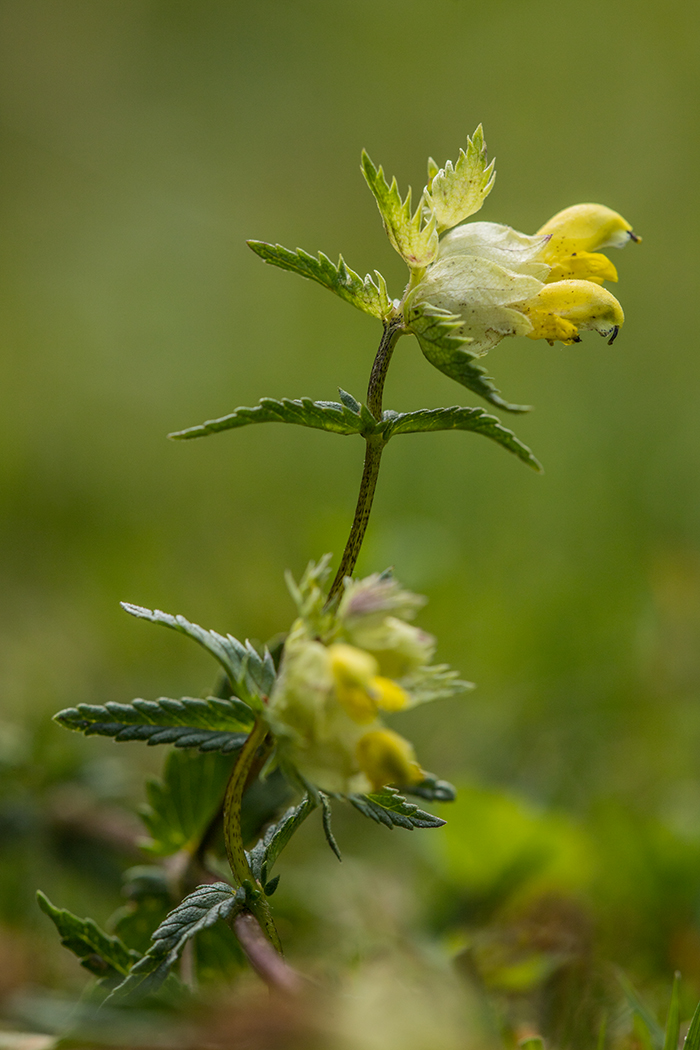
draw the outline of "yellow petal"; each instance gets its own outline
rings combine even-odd
[[[596,204],[580,204],[565,209],[554,216],[538,231],[538,235],[549,235],[550,239],[542,254],[546,262],[553,262],[582,251],[593,252],[605,247],[623,247],[631,240],[638,241],[642,240],[633,231],[631,226],[621,215],[602,205]]]
[[[591,253],[583,251],[559,259],[553,265],[546,279],[546,283],[572,279],[587,280],[600,285],[606,280],[614,282],[618,282],[618,276],[616,268],[605,255],[598,253]]]
[[[339,643],[329,646],[328,653],[334,682],[336,698],[352,720],[362,725],[373,721],[377,713],[377,704],[372,691],[372,682],[378,669],[377,661],[371,655],[356,647]]]
[[[404,709],[408,704],[410,699],[407,693],[397,683],[390,679],[380,676],[375,676],[371,682],[371,687],[377,703],[380,708],[387,711],[396,711]]]
[[[374,790],[378,790],[388,784],[405,785],[419,783],[426,776],[417,763],[412,745],[397,733],[387,729],[371,731],[363,735],[358,742],[356,752],[358,764],[370,781]]]
[[[578,341],[578,330],[591,329],[606,337],[611,344],[624,320],[622,308],[614,296],[605,289],[589,281],[567,280],[545,285],[538,294],[518,307],[531,321],[533,328],[529,338],[545,338],[551,343],[558,340],[566,344]]]

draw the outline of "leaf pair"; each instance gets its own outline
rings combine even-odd
[[[425,409],[404,413],[385,410],[380,421],[376,420],[366,407],[345,391],[340,390],[341,402],[263,398],[256,407],[241,407],[227,415],[169,435],[173,439],[188,440],[256,423],[282,422],[344,435],[358,434],[366,438],[380,436],[385,442],[395,435],[453,430],[471,431],[486,436],[517,456],[535,470],[540,471],[541,467],[529,448],[495,417],[483,409],[455,406],[447,408]],[[513,411],[521,408],[501,402],[482,369],[473,363],[474,357],[461,349],[461,341],[452,335],[450,327],[440,328],[444,319],[433,317],[428,323],[432,333],[426,339],[426,346],[439,348],[434,363],[444,371],[448,369],[469,375],[470,382],[484,394]],[[461,355],[456,365],[450,363],[450,354]],[[429,340],[437,338],[443,340],[445,348],[438,344]],[[449,348],[447,340],[452,340],[456,346]]]

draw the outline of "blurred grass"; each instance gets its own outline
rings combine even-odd
[[[699,358],[696,344],[697,202],[700,9],[688,0],[665,3],[593,0],[585,6],[548,0],[359,0],[355,3],[87,0],[0,2],[0,268],[0,444],[0,683],[4,719],[46,736],[45,763],[101,761],[115,752],[94,741],[59,742],[60,730],[45,721],[61,705],[198,692],[210,681],[205,656],[121,614],[120,598],[181,613],[206,625],[261,639],[287,627],[292,611],[281,577],[329,549],[339,555],[353,509],[362,451],[360,442],[270,426],[176,446],[164,434],[270,396],[332,398],[339,384],[361,397],[378,338],[377,325],[310,284],[263,266],[245,247],[246,236],[343,255],[355,270],[381,269],[398,295],[404,278],[358,170],[362,146],[405,186],[422,187],[427,154],[444,163],[481,120],[500,175],[482,216],[531,232],[566,204],[595,199],[621,211],[645,239],[617,258],[626,325],[612,350],[592,335],[572,349],[508,340],[491,354],[488,365],[507,397],[537,407],[512,425],[546,465],[543,479],[472,434],[416,436],[394,442],[384,464],[361,572],[394,566],[400,579],[431,597],[420,622],[440,637],[440,655],[479,684],[469,698],[406,717],[423,763],[447,775],[498,785],[538,803],[585,815],[606,804],[655,820],[683,843],[700,843],[700,646]],[[409,339],[402,341],[386,388],[389,408],[476,402],[429,367]],[[138,797],[139,753],[125,748],[118,756],[133,769],[127,795]],[[697,901],[699,892],[688,865],[683,893]]]

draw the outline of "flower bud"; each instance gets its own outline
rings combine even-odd
[[[426,776],[418,764],[411,744],[397,733],[389,729],[372,730],[363,735],[357,743],[357,759],[360,767],[369,780],[374,790],[379,790],[388,784],[395,784],[399,786],[407,786],[418,783]]]

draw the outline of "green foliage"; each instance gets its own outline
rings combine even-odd
[[[700,1050],[700,1001],[695,1010],[683,1044],[683,1050]]]
[[[332,831],[332,816],[331,803],[329,798],[324,792],[319,792],[322,808],[322,823],[325,837],[331,849],[340,862],[342,857],[336,840]]]
[[[110,927],[119,938],[130,948],[136,950],[141,956],[148,950],[153,932],[165,918],[172,906],[173,902],[165,868],[153,865],[141,865],[127,870],[124,874],[123,894],[127,897],[127,903],[110,918]]]
[[[425,779],[418,784],[412,785],[410,789],[404,789],[407,793],[424,799],[428,801],[451,802],[455,800],[457,796],[456,788],[447,781],[439,779],[432,774],[426,774]]]
[[[415,828],[435,828],[445,825],[445,821],[420,809],[414,804],[408,802],[395,788],[387,787],[380,791],[364,795],[355,794],[348,796],[349,801],[365,816],[389,828],[396,826],[411,830]]]
[[[376,427],[376,421],[366,407],[361,405],[347,394],[345,403],[321,401],[317,402],[304,398],[294,400],[262,398],[259,405],[251,408],[240,407],[228,415],[169,435],[173,439],[186,440],[255,423],[284,422],[344,435],[372,433]],[[348,405],[357,405],[356,410]]]
[[[233,756],[217,753],[203,754],[190,751],[175,750],[170,752],[165,764],[163,780],[152,780],[147,785],[148,807],[142,811],[142,818],[152,839],[143,847],[153,854],[164,857],[183,849],[196,850],[206,833],[222,802],[228,780],[235,760]]]
[[[393,308],[387,292],[386,283],[382,275],[375,270],[376,282],[369,274],[363,279],[346,265],[341,254],[336,265],[321,251],[317,258],[301,249],[292,250],[276,245],[249,239],[248,246],[266,262],[315,281],[336,294],[348,303],[373,316],[382,319],[388,316]]]
[[[253,876],[262,883],[266,883],[273,866],[279,854],[299,827],[318,803],[311,795],[307,795],[299,805],[290,807],[283,815],[278,822],[270,826],[263,837],[248,854],[248,860]]]
[[[444,169],[432,170],[429,162],[430,193],[426,194],[426,199],[435,216],[440,232],[456,225],[479,210],[493,187],[495,180],[494,162],[488,164],[486,147],[483,138],[483,129],[480,124],[472,138],[467,138],[467,151],[460,149],[458,159],[454,166],[448,160]]]
[[[386,181],[382,168],[377,169],[365,151],[362,152],[362,170],[369,187],[375,198],[388,236],[392,245],[412,269],[422,269],[435,259],[438,248],[438,237],[435,218],[431,214],[425,223],[423,214],[423,198],[419,203],[415,213],[411,212],[411,189],[402,201],[395,177],[390,186]]]
[[[36,896],[41,910],[53,921],[60,935],[62,945],[72,952],[80,959],[81,965],[97,976],[109,982],[128,974],[131,966],[141,958],[139,953],[128,948],[119,937],[110,936],[100,929],[92,919],[81,919],[65,909],[56,908],[40,890]]]
[[[152,945],[147,953],[132,966],[127,977],[114,989],[107,1001],[112,1005],[128,1001],[133,1003],[158,990],[179,958],[186,943],[199,932],[212,926],[221,920],[231,919],[243,902],[228,883],[219,882],[200,886],[188,896],[170,913],[153,934]]]
[[[501,396],[492,380],[481,366],[476,363],[476,356],[468,351],[468,340],[456,333],[463,323],[461,318],[437,307],[423,303],[410,312],[409,328],[417,337],[423,354],[431,364],[446,375],[499,408],[515,413],[528,412],[528,407],[508,403]]]
[[[482,434],[513,453],[538,472],[542,472],[542,467],[529,448],[518,439],[511,430],[503,426],[499,420],[481,408],[471,408],[455,406],[449,408],[423,409],[407,413],[384,413],[384,418],[390,421],[384,432],[387,440],[394,435],[446,430],[460,430],[471,431]]]
[[[386,410],[379,421],[374,418],[367,408],[346,392],[340,390],[341,402],[315,402],[305,398],[295,400],[263,398],[258,406],[252,408],[240,407],[228,415],[170,435],[174,439],[191,439],[255,423],[278,422],[290,423],[344,435],[359,434],[365,437],[381,434],[385,441],[396,435],[449,430],[463,430],[482,434],[513,453],[540,473],[542,467],[529,448],[496,418],[483,409],[454,406],[448,408],[426,409],[403,413]],[[510,406],[512,411],[518,406]]]
[[[129,704],[110,702],[103,706],[82,704],[59,712],[54,718],[64,727],[90,735],[100,735],[112,737],[119,742],[138,740],[146,741],[148,745],[171,744],[179,748],[197,747],[201,752],[220,751],[226,754],[240,748],[245,741],[254,721],[253,713],[247,705],[234,698],[227,700],[209,698],[205,700],[186,697],[180,700],[161,698],[155,701],[136,700]]]
[[[181,615],[173,616],[158,610],[152,610],[128,603],[121,602],[122,608],[133,616],[168,627],[190,637],[212,654],[220,663],[227,675],[234,694],[257,711],[262,710],[262,699],[268,696],[274,683],[276,674],[272,659],[266,648],[261,656],[247,640],[244,645],[231,635],[223,636],[214,631],[208,630],[190,622]]]
[[[665,1034],[651,1010],[639,996],[631,983],[620,970],[618,977],[630,1007],[634,1015],[644,1025],[644,1033],[648,1038],[649,1046],[655,1050],[663,1050],[665,1042]],[[674,981],[674,991],[672,995],[677,994]]]

